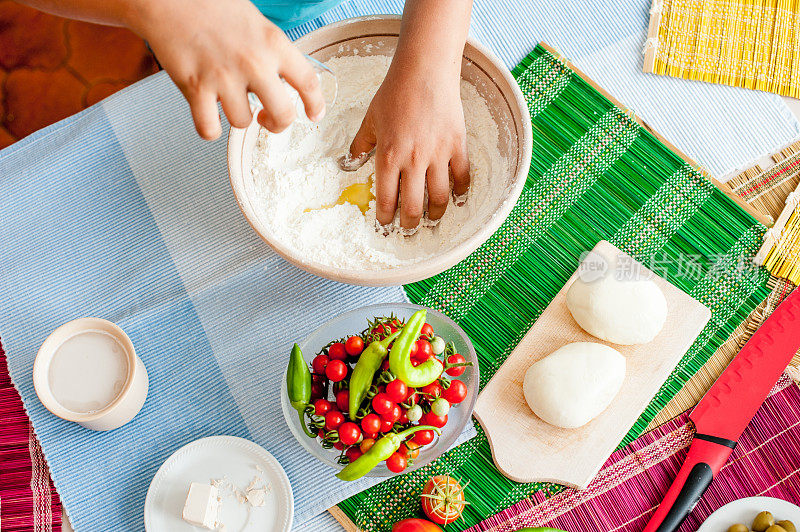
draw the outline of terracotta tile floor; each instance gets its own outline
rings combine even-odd
[[[55,17],[18,4],[10,0],[0,0],[0,149],[43,127],[71,115],[134,82],[158,71],[157,63],[142,40],[128,30],[97,25]]]

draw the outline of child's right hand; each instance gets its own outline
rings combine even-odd
[[[190,104],[195,125],[200,136],[208,140],[216,139],[222,131],[216,103],[219,99],[231,125],[242,128],[250,124],[252,116],[247,96],[248,91],[255,93],[265,107],[258,114],[258,122],[270,131],[279,132],[288,127],[296,117],[295,108],[281,78],[297,90],[304,104],[306,115],[315,122],[323,118],[325,111],[325,103],[317,76],[311,64],[292,44],[281,30],[262,15],[249,0],[192,0],[140,0],[132,3],[128,16],[130,27],[148,41],[157,58]]]

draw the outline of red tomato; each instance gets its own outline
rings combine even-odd
[[[412,440],[416,443],[422,446],[426,445],[432,442],[435,434],[433,430],[422,430],[415,433]]]
[[[394,379],[386,385],[386,393],[391,400],[398,403],[403,402],[406,398],[408,394],[408,387],[402,380],[398,379]]]
[[[421,446],[412,440],[404,442],[402,447],[407,449],[406,456],[411,459],[415,459],[419,456],[420,452],[420,448]]]
[[[351,336],[346,340],[345,345],[345,349],[348,355],[355,357],[359,355],[363,352],[364,348],[364,342],[362,338],[358,336]]]
[[[410,405],[416,405],[419,399],[419,395],[415,392],[417,392],[416,388],[409,388],[408,393],[404,401],[403,402],[408,404]]]
[[[366,453],[374,444],[375,443],[375,439],[373,438],[365,437],[362,441],[359,447],[359,448],[362,453]]]
[[[361,450],[356,445],[347,449],[345,453],[346,457],[348,458],[350,463],[355,461],[363,454]]]
[[[442,396],[443,390],[442,386],[438,381],[434,381],[434,382],[426,386],[419,389],[422,394],[425,394],[428,399],[432,401],[434,398],[438,398]]]
[[[381,421],[389,421],[393,424],[398,421],[402,413],[401,409],[398,404],[393,404],[392,408],[387,412],[381,415]]]
[[[316,383],[312,383],[311,390],[311,400],[314,400],[322,398],[327,395],[327,386],[322,384]]]
[[[344,411],[342,412],[347,412],[349,408],[349,390],[345,389],[341,389],[336,394],[336,404],[339,410]]]
[[[422,509],[427,517],[436,523],[446,525],[455,521],[460,517],[466,504],[463,488],[455,479],[446,475],[438,475],[428,480],[421,496]]]
[[[381,423],[380,432],[385,433],[387,433],[391,431],[394,425],[393,421],[387,420],[383,420],[382,418]]]
[[[325,416],[332,408],[332,404],[328,400],[324,399],[317,399],[314,404],[315,415],[321,416]]]
[[[417,350],[414,356],[418,361],[423,362],[429,359],[433,354],[432,346],[427,340],[421,339],[415,343]]]
[[[361,436],[361,430],[354,422],[345,422],[338,429],[340,441],[347,446],[354,445]]]
[[[395,473],[399,473],[405,470],[407,466],[407,460],[404,456],[397,452],[395,452],[386,460],[386,464],[389,470]]]
[[[325,375],[327,365],[329,361],[329,356],[322,354],[315,357],[312,361],[312,369],[313,373],[321,375]]]
[[[443,393],[442,397],[448,401],[452,405],[462,402],[467,397],[467,387],[461,380],[453,380],[448,388]]]
[[[446,361],[449,364],[458,364],[466,362],[465,358],[460,354],[456,353],[449,356]],[[453,367],[446,370],[446,373],[451,376],[457,377],[463,374],[467,366],[460,366],[458,367]]]
[[[394,404],[386,393],[378,393],[373,398],[372,402],[372,406],[374,410],[377,414],[382,415],[392,410]]]
[[[406,519],[395,523],[392,529],[392,532],[442,532],[442,529],[433,523],[422,519],[413,518],[411,519]]]
[[[421,331],[420,335],[423,337],[432,337],[434,333],[433,327],[428,323],[425,323],[422,328]]]
[[[418,347],[416,342],[411,345],[411,348],[409,352],[409,356],[413,359],[415,359],[418,351]]]
[[[344,423],[345,419],[343,414],[336,410],[331,410],[325,414],[325,426],[327,430],[335,430]]]
[[[407,416],[407,411],[405,408],[401,408],[400,416],[399,417],[397,421],[400,425],[405,425],[410,422]]]
[[[341,451],[342,450],[344,450],[345,446],[341,442],[337,442],[333,444],[334,448]]]
[[[328,355],[329,359],[334,360],[346,360],[347,354],[345,348],[345,344],[340,342],[336,342],[328,348]]]
[[[389,370],[389,360],[388,358],[382,363],[381,368],[381,370],[384,371]]]
[[[447,424],[448,418],[447,413],[443,416],[437,416],[431,412],[427,412],[429,413],[424,414],[420,420],[420,425],[430,425],[438,428],[442,428]]]
[[[375,440],[378,436],[378,432],[380,429],[380,427],[377,428],[379,429],[374,432],[371,432],[363,431],[363,435],[365,439],[371,439]]]
[[[381,422],[381,418],[376,414],[372,413],[365,416],[361,421],[361,426],[364,432],[371,434],[376,433],[380,430]]]
[[[338,382],[343,380],[347,375],[348,370],[347,366],[343,361],[339,360],[330,360],[327,365],[325,369],[325,373],[329,380],[333,382]]]

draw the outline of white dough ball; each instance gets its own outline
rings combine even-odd
[[[585,425],[605,410],[620,390],[625,377],[626,367],[626,360],[618,351],[606,345],[589,342],[576,342],[564,346],[532,365],[527,371],[524,378],[523,389],[525,400],[536,415],[547,423],[564,428],[575,428]]]
[[[599,279],[586,282],[578,276],[566,293],[566,304],[575,321],[588,333],[598,338],[621,345],[643,344],[652,341],[662,329],[667,317],[667,304],[666,299],[660,288],[651,280],[647,279],[628,280],[615,278],[612,272]]]

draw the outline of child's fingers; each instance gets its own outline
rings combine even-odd
[[[295,108],[283,84],[277,76],[269,78],[263,78],[252,83],[250,87],[253,92],[258,96],[264,107],[258,114],[258,120],[260,124],[271,132],[278,133],[286,129],[294,120],[296,116]]]
[[[454,185],[453,186],[453,191],[456,196],[464,195],[468,192],[470,184],[470,166],[465,139],[452,155],[450,162],[450,168],[452,172]]]
[[[222,107],[229,122],[233,127],[242,128],[249,126],[252,120],[252,112],[247,97],[247,92],[245,87],[237,87],[229,82],[220,92],[220,96]]]
[[[399,168],[390,160],[379,145],[376,151],[375,168],[376,202],[376,217],[379,223],[383,225],[388,225],[393,220],[397,206],[400,174]]]
[[[419,224],[423,214],[423,210],[425,183],[425,173],[426,169],[423,167],[412,167],[401,171],[400,188],[400,218],[401,226],[406,229],[415,229]]]
[[[450,185],[449,181],[448,168],[446,164],[433,164],[428,168],[426,177],[428,197],[428,218],[432,220],[439,220],[444,214],[450,199]]]
[[[356,168],[365,162],[369,153],[375,148],[376,142],[375,130],[372,124],[372,113],[368,110],[365,117],[362,122],[360,127],[351,144],[349,150],[350,160],[353,161]]]
[[[320,86],[320,82],[314,69],[311,64],[294,46],[289,46],[286,52],[288,56],[283,62],[279,73],[299,94],[303,102],[306,115],[309,119],[316,122],[321,120],[325,113],[325,100]]]
[[[221,127],[216,94],[209,91],[199,91],[187,97],[190,106],[194,123],[198,133],[204,140],[213,140],[219,137],[221,133]]]

